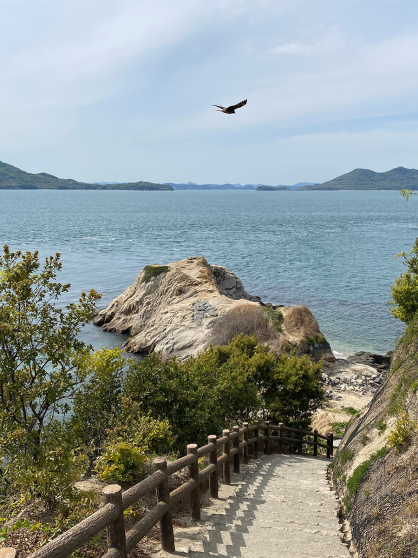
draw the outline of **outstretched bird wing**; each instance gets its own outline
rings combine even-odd
[[[234,110],[242,107],[246,105],[247,104],[247,100],[243,100],[235,105],[228,107],[227,110]]]
[[[225,110],[225,107],[218,105],[211,105],[214,106],[222,110]]]

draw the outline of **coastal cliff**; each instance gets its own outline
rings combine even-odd
[[[331,348],[321,333],[316,319],[306,306],[279,307],[262,303],[259,297],[251,295],[245,290],[239,278],[225,267],[209,264],[203,256],[184,259],[165,266],[158,265],[146,266],[137,277],[136,281],[96,316],[94,323],[105,331],[130,334],[124,348],[129,352],[146,354],[153,351],[163,357],[171,358],[175,356],[183,359],[201,352],[211,345],[228,343],[237,333],[257,333],[260,341],[269,344],[274,350],[295,347],[299,354],[308,353],[316,360],[322,357],[330,361],[334,360]]]
[[[392,358],[391,369],[371,401],[348,425],[333,464],[333,479],[338,494],[343,502],[345,514],[351,527],[346,524],[345,531],[351,534],[360,558],[408,558],[417,555],[418,541],[418,324],[410,323]]]

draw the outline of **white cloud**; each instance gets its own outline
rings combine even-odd
[[[0,23],[0,159],[34,171],[43,170],[87,180],[159,179],[168,180],[192,171],[208,181],[222,160],[222,174],[238,152],[247,154],[242,174],[253,172],[253,182],[258,172],[275,174],[277,156],[270,139],[290,129],[301,129],[299,139],[277,139],[286,155],[285,168],[295,164],[294,172],[309,180],[308,164],[321,160],[321,173],[352,165],[360,157],[353,136],[314,136],[304,132],[304,126],[329,129],[329,123],[414,112],[418,90],[418,35],[413,16],[418,15],[418,4],[405,1],[399,3],[378,1],[343,3],[338,0],[195,0],[119,0],[74,0],[70,4],[48,0],[16,1],[3,8]],[[395,166],[409,160],[411,136],[403,129],[388,134],[382,126],[372,138],[381,148],[376,152],[364,145],[363,151],[375,168],[378,157],[384,162],[397,158]],[[248,105],[232,117],[213,112],[212,103],[232,103],[248,97]],[[334,153],[332,160],[319,155],[320,145]],[[241,167],[231,165],[230,180],[237,181],[232,175]],[[335,145],[345,145],[340,154],[335,153]],[[359,146],[366,136],[358,137]]]

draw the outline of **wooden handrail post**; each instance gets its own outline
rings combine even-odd
[[[327,458],[329,458],[333,456],[333,432],[331,432],[327,434]]]
[[[234,466],[234,473],[239,473],[240,471],[240,459],[239,448],[240,440],[239,435],[233,440],[233,446],[234,448],[238,448],[238,452],[234,455],[234,462],[233,460]],[[233,428],[233,432],[237,432],[239,434],[239,430],[240,430],[239,426],[234,426]]]
[[[198,447],[197,444],[187,444],[187,455],[194,454],[196,457],[196,461],[189,465],[189,477],[194,480],[195,480],[197,484],[196,488],[191,491],[189,497],[190,506],[192,519],[196,521],[200,519],[200,498],[199,475],[199,467],[197,455],[197,451]]]
[[[270,428],[269,430],[270,421],[265,421],[265,435],[267,438],[267,440],[265,440],[264,447],[264,454],[269,455],[270,453]]]
[[[318,445],[317,447],[318,439],[318,430],[315,429],[314,432],[314,442],[313,455],[316,456],[318,455]]]
[[[163,550],[169,552],[174,552],[175,550],[174,537],[171,511],[170,504],[170,498],[169,483],[167,471],[167,463],[166,458],[161,457],[157,457],[153,462],[155,470],[160,470],[165,473],[165,479],[157,488],[157,502],[164,502],[168,504],[168,510],[162,518],[160,522],[161,538],[161,545]]]
[[[127,557],[126,541],[123,510],[122,505],[122,488],[116,484],[105,486],[102,491],[105,504],[111,503],[116,505],[118,507],[119,511],[118,517],[107,527],[107,542],[108,550],[115,549],[119,551],[119,555],[123,558]]]
[[[218,483],[217,460],[217,435],[209,435],[208,438],[208,443],[213,444],[213,448],[209,454],[209,458],[210,464],[216,465],[215,471],[211,474],[209,479],[210,489],[210,498],[218,498]]]
[[[279,449],[280,453],[283,453],[283,423],[279,423]]]
[[[255,424],[257,427],[254,431],[254,437],[257,438],[253,446],[253,455],[254,459],[257,459],[258,457],[258,441],[259,431],[258,427],[259,423],[260,422],[256,421]]]
[[[228,455],[226,460],[223,464],[223,483],[227,485],[230,485],[230,430],[226,429],[222,431],[222,437],[223,437],[227,436],[228,440],[223,446],[223,451],[224,455]]]
[[[303,435],[303,431],[301,430],[299,434],[298,449],[298,454],[302,454],[302,445]]]
[[[244,442],[247,442],[247,444],[244,448],[243,452],[244,460],[244,464],[248,464],[249,460],[248,455],[248,449],[249,451],[248,444],[248,440],[249,436],[248,431],[248,424],[246,421],[244,424],[243,422],[244,434]]]

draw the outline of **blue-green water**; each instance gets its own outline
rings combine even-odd
[[[180,191],[170,192],[86,191],[4,191],[0,192],[0,242],[9,244],[13,250],[39,250],[42,256],[61,252],[64,266],[61,280],[72,283],[70,298],[74,300],[81,291],[93,288],[103,294],[102,305],[106,304],[131,284],[145,264],[166,263],[189,256],[204,255],[210,263],[225,265],[239,276],[248,291],[276,304],[306,304],[316,316],[322,331],[335,351],[346,352],[365,350],[385,352],[393,347],[403,325],[391,316],[387,303],[390,298],[390,285],[403,269],[401,262],[394,259],[394,254],[411,248],[417,234],[418,213],[415,199],[405,202],[397,192],[364,191],[328,192]],[[83,335],[96,346],[120,344],[121,338],[88,326]]]

